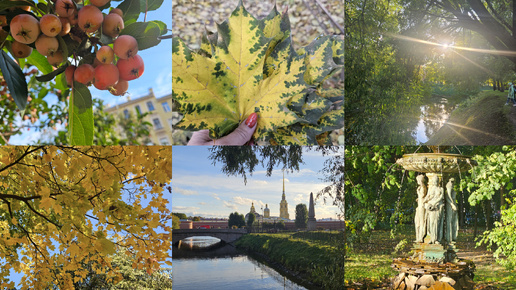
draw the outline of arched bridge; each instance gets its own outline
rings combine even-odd
[[[247,233],[247,229],[174,229],[172,233],[172,242],[174,245],[180,241],[186,238],[197,236],[208,236],[217,238],[227,243],[231,243],[237,240],[243,235]]]

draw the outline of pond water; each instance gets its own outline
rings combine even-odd
[[[221,245],[220,240],[212,237],[195,237],[183,240],[179,247],[173,247],[173,286],[174,290],[181,289],[244,289],[248,290],[255,289],[307,289],[292,281],[272,268],[258,261],[239,251],[232,246],[227,244]]]
[[[449,101],[449,99],[445,97],[439,96],[433,96],[425,105],[420,106],[421,114],[420,113],[418,124],[415,130],[415,137],[417,143],[424,143],[428,141],[431,137],[435,135],[437,131],[441,128],[448,119],[451,113],[457,106],[456,102]]]

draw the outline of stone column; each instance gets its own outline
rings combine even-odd
[[[313,197],[313,193],[311,191],[310,195],[310,198],[308,216],[308,220],[307,227],[309,231],[313,231],[316,230],[316,223],[315,214]]]

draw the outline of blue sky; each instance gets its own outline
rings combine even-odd
[[[181,212],[189,216],[199,215],[205,217],[220,217],[227,218],[231,212],[248,213],[253,201],[257,213],[262,213],[261,208],[268,204],[271,216],[279,216],[279,205],[282,194],[282,168],[276,168],[270,177],[266,177],[264,168],[257,166],[252,176],[248,176],[247,185],[244,184],[243,176],[229,177],[221,172],[222,164],[218,163],[214,166],[208,158],[210,154],[207,146],[173,146],[173,178],[172,182],[173,196],[173,202],[172,206],[173,212]],[[305,164],[301,164],[299,172],[285,173],[285,188],[286,198],[291,219],[295,219],[295,206],[300,203],[305,203],[308,207],[310,192],[316,193],[328,184],[321,181],[322,175],[318,172],[323,169],[324,161],[329,157],[323,157],[321,153],[314,151],[308,151],[303,154]],[[320,198],[315,200],[316,219],[327,218],[335,218],[339,210],[336,206],[332,206],[329,200],[325,205],[321,197]]]
[[[139,78],[129,82],[128,94],[125,96],[113,96],[107,91],[99,91],[94,86],[90,86],[91,97],[103,100],[105,105],[115,105],[127,101],[127,96],[133,99],[147,95],[151,87],[158,98],[172,93],[172,61],[171,57],[172,49],[172,39],[164,39],[157,46],[137,52],[144,59],[145,69],[143,75]],[[147,21],[154,20],[159,20],[165,22],[169,30],[172,26],[172,4],[170,0],[165,0],[160,8],[155,11],[149,11],[147,14]],[[12,137],[10,141],[10,145],[20,145],[33,144],[42,137],[42,132],[36,132],[32,130],[22,129],[23,134]],[[53,95],[49,95],[45,99],[50,105],[57,103],[57,97]],[[65,129],[64,126],[58,126],[56,130]],[[21,126],[21,116],[16,123]],[[143,22],[143,13],[138,20]],[[47,132],[43,134],[49,135],[52,132]],[[115,1],[114,6],[118,5]]]
[[[132,183],[128,183],[125,187],[128,191],[123,191],[122,200],[128,204],[132,204],[129,197],[128,192],[132,191],[140,186],[140,185],[137,186]],[[9,280],[15,282],[17,288],[21,287],[20,283],[24,273],[19,272],[15,272],[12,268],[10,271],[10,275]],[[169,190],[163,189],[163,197],[168,201],[167,208],[170,210],[172,202],[172,195],[167,191]],[[140,203],[142,207],[147,207],[153,196],[154,195],[148,195],[147,198],[141,199]],[[93,219],[87,218],[92,222],[94,231],[97,227],[97,221]],[[156,230],[157,233],[164,233],[163,228],[159,227]],[[165,268],[170,268],[170,266],[165,264],[166,263],[161,263],[161,266]],[[150,192],[150,186],[144,186],[144,190]],[[164,188],[170,186],[170,183],[166,183]],[[170,258],[165,259],[168,261],[172,260],[170,251]],[[54,245],[58,248],[59,243],[55,242]],[[93,215],[91,209],[87,214]]]

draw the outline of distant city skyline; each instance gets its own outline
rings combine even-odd
[[[265,169],[258,164],[252,176],[248,175],[247,185],[245,185],[243,177],[227,176],[221,172],[222,164],[218,163],[214,166],[208,158],[210,154],[208,147],[200,146],[173,146],[173,212],[184,213],[188,216],[201,216],[207,218],[227,218],[232,211],[244,214],[248,213],[253,202],[257,213],[262,214],[267,203],[271,216],[279,216],[283,185],[282,168],[274,168],[271,176],[267,178]],[[329,184],[320,180],[323,176],[319,172],[324,167],[324,162],[328,157],[318,152],[305,150],[303,156],[305,163],[300,165],[300,170],[292,173],[285,171],[285,192],[290,219],[295,219],[295,208],[298,203],[309,205],[310,192],[314,192],[316,219],[331,218],[336,219],[340,211],[338,207],[332,205],[332,199],[328,197],[325,204],[322,197],[316,198],[316,194]],[[340,154],[344,154],[342,149]]]

